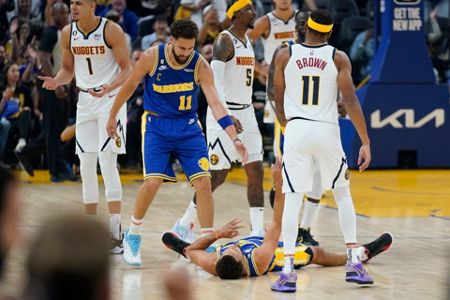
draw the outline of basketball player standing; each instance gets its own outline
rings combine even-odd
[[[274,142],[273,147],[274,151],[274,155],[276,159],[282,156],[284,136],[276,119],[274,107],[273,81],[270,72],[273,67],[273,63],[272,59],[279,46],[283,43],[294,43],[297,38],[300,42],[304,40],[304,33],[300,35],[302,31],[296,30],[296,27],[302,28],[310,13],[303,11],[295,11],[292,7],[292,0],[274,0],[275,8],[274,10],[259,18],[255,23],[254,28],[248,31],[248,36],[255,42],[258,38],[262,38],[262,42],[264,49],[264,58],[266,65],[270,65],[268,72],[267,91],[266,105],[265,110],[264,123],[275,123],[274,130]],[[317,211],[318,205],[322,196],[323,191],[320,182],[320,175],[316,172],[314,175],[313,190],[306,193],[306,198],[302,221],[298,228],[297,242],[308,245],[317,246],[320,244],[311,236],[310,228]],[[272,204],[275,193],[272,187],[270,196]]]
[[[371,159],[369,139],[363,114],[355,93],[351,75],[351,64],[346,54],[327,44],[333,27],[333,19],[325,9],[312,12],[307,22],[305,42],[281,49],[275,59],[275,72],[274,81],[277,118],[282,126],[286,128],[283,161],[283,192],[285,196],[285,203],[282,221],[282,233],[284,245],[284,267],[278,279],[272,286],[272,290],[282,292],[296,292],[297,273],[294,269],[294,259],[298,213],[302,205],[301,196],[312,188],[312,176],[315,170],[320,169],[322,187],[331,189],[338,207],[339,219],[347,250],[346,281],[362,284],[371,284],[374,280],[366,273],[356,249],[356,216],[350,192],[347,163],[340,139],[336,101],[339,90],[342,94],[343,102],[362,142],[358,160],[359,170],[363,171],[368,167]]]
[[[80,90],[77,107],[76,126],[76,152],[79,156],[82,181],[83,199],[86,214],[90,216],[96,216],[99,195],[97,177],[97,160],[99,160],[101,172],[104,180],[106,197],[110,215],[110,229],[112,237],[111,253],[123,253],[121,228],[120,224],[121,212],[122,189],[119,174],[116,163],[118,154],[125,154],[126,120],[126,106],[121,106],[117,126],[121,137],[115,140],[109,138],[105,129],[111,107],[120,86],[131,73],[132,69],[129,57],[130,57],[124,34],[120,26],[103,18],[95,16],[96,0],[77,0],[71,2],[70,8],[73,22],[62,30],[61,42],[63,50],[63,57],[62,66],[55,77],[43,76],[39,79],[44,80],[43,87],[50,90],[54,90],[59,86],[67,84],[75,77],[77,86]]]

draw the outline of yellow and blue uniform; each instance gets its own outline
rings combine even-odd
[[[187,61],[182,66],[175,66],[168,60],[168,44],[161,44],[156,51],[156,62],[154,67],[145,77],[144,100],[144,113],[142,117],[142,143],[144,179],[152,178],[160,178],[170,182],[176,182],[176,178],[171,165],[171,158],[177,158],[190,181],[203,176],[209,176],[209,165],[207,148],[205,138],[198,122],[197,109],[198,104],[197,95],[200,88],[197,75],[201,57],[198,52],[194,51]]]
[[[259,247],[263,244],[263,237],[255,236],[250,236],[245,238],[234,241],[221,246],[216,249],[217,259],[219,259],[221,255],[225,251],[232,245],[238,245],[243,255],[243,259],[242,261],[248,277],[265,275],[268,272],[276,272],[282,270],[284,263],[284,255],[283,242],[279,242],[275,253],[268,269],[259,271],[254,260],[253,250]],[[310,247],[297,243],[296,245],[294,257],[294,268],[298,269],[307,265],[311,262],[314,253]]]

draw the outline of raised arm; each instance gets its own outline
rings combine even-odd
[[[370,142],[363,113],[356,95],[351,75],[351,64],[347,55],[341,51],[336,51],[335,59],[335,63],[338,70],[338,76],[337,80],[339,89],[341,93],[341,98],[344,104],[348,114],[357,131],[362,143],[359,154],[358,160],[359,170],[364,171],[369,166],[371,159]]]
[[[275,104],[276,102],[275,108],[277,119],[281,126],[284,127],[286,126],[287,122],[284,111],[284,97],[285,87],[284,70],[288,62],[290,57],[289,48],[286,47],[279,50],[275,58],[274,84],[275,96]]]
[[[119,25],[113,22],[108,21],[106,25],[106,37],[105,35],[106,42],[112,49],[113,54],[116,61],[120,68],[120,72],[116,77],[113,82],[108,85],[104,85],[101,91],[97,92],[90,90],[91,95],[98,97],[101,97],[110,92],[121,86],[124,81],[130,76],[132,72],[132,68],[130,59],[130,55],[127,44],[125,36],[123,31]]]
[[[231,118],[228,114],[223,103],[221,102],[214,85],[214,78],[213,73],[210,67],[206,61],[202,57],[202,61],[200,64],[198,72],[198,77],[204,94],[205,94],[208,104],[211,109],[212,113],[214,117],[229,136],[233,142],[236,149],[241,156],[243,165],[247,162],[248,155],[247,151],[241,140],[239,139]]]
[[[136,64],[134,69],[131,74],[125,82],[121,87],[119,91],[111,108],[109,118],[107,125],[107,131],[109,136],[113,138],[117,137],[116,126],[116,116],[118,112],[124,103],[131,97],[135,90],[146,74],[152,71],[156,67],[155,60],[155,54],[156,48],[152,47],[145,51],[140,57]]]

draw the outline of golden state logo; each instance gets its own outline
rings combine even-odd
[[[212,154],[210,157],[211,164],[213,165],[217,165],[219,162],[219,158],[216,154]]]
[[[115,143],[116,147],[120,148],[122,144],[121,143],[121,139],[122,138],[118,137],[115,139]]]
[[[161,85],[153,84],[153,89],[155,92],[162,93],[175,93],[179,92],[192,91],[194,88],[194,82],[187,82],[183,83],[175,84]]]
[[[203,157],[200,160],[199,158],[198,164],[201,169],[206,172],[207,171],[209,170],[209,162],[207,158]]]
[[[345,173],[345,179],[348,180],[349,180],[349,170],[347,169]]]

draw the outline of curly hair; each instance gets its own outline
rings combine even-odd
[[[171,36],[176,39],[180,38],[189,39],[195,39],[197,36],[199,31],[197,26],[193,21],[185,19],[181,20],[178,20],[172,23],[171,27],[170,28]]]
[[[217,275],[222,279],[239,279],[242,275],[243,270],[243,266],[242,262],[238,261],[233,257],[230,255],[224,255],[217,261],[215,270],[216,270]]]

